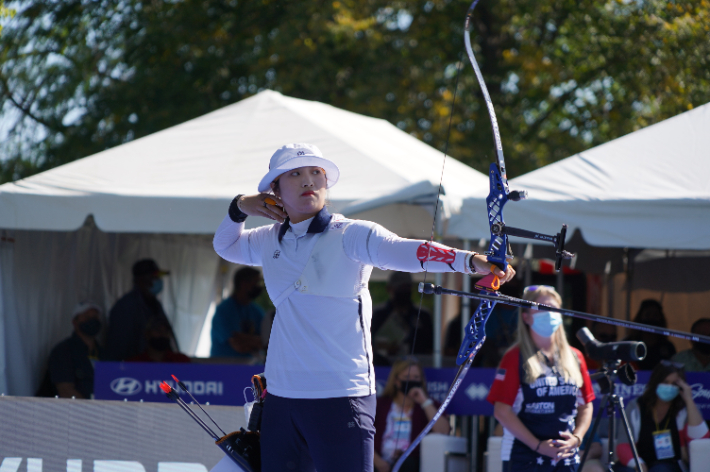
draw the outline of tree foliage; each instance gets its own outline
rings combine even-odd
[[[463,22],[469,1],[455,0],[412,1],[344,0],[311,2],[263,0],[37,0],[21,4],[0,37],[0,132],[0,182],[15,180],[186,121],[271,87],[289,96],[321,101],[349,110],[386,119],[439,149],[444,149],[458,67],[462,69],[452,119],[449,153],[484,172],[494,156],[490,124],[477,82],[463,50]],[[653,0],[548,0],[482,0],[474,14],[473,46],[498,114],[510,176],[517,175],[710,101],[710,0],[667,1]]]
[[[5,4],[4,0],[0,0],[0,20],[1,20],[8,17],[12,17],[14,14],[14,10],[6,7]],[[0,22],[0,34],[2,31],[3,26]]]

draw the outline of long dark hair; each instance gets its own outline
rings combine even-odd
[[[686,381],[685,372],[681,364],[673,362],[662,360],[653,370],[643,393],[639,400],[646,408],[651,409],[654,407],[658,399],[656,391],[658,385],[662,383],[670,374],[675,373],[684,381]],[[680,394],[671,401],[669,412],[672,418],[675,418],[678,413],[685,407],[685,403]]]

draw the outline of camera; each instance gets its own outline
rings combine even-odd
[[[612,361],[617,360],[626,362],[643,360],[646,356],[646,347],[643,342],[625,341],[621,342],[603,343],[596,340],[587,327],[580,329],[577,333],[577,337],[584,346],[587,352],[588,356],[592,359],[603,361]]]

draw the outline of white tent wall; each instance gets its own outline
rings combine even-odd
[[[209,306],[214,297],[219,259],[212,248],[210,236],[196,235],[108,233],[100,232],[89,219],[83,227],[73,232],[31,231],[5,231],[0,247],[0,332],[2,343],[0,347],[0,393],[15,395],[33,395],[46,369],[47,358],[52,347],[72,333],[72,310],[79,300],[93,300],[103,307],[104,322],[114,301],[132,288],[131,267],[136,260],[147,257],[155,259],[160,267],[172,272],[165,279],[165,289],[160,297],[173,326],[182,352],[193,353]]]

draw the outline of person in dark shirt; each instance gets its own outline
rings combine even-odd
[[[163,282],[162,277],[170,273],[160,269],[155,261],[151,259],[143,259],[134,264],[132,270],[134,288],[117,301],[112,308],[109,315],[109,323],[106,344],[106,354],[110,360],[125,360],[143,353],[147,348],[145,333],[147,323],[154,319],[166,324],[170,328],[171,350],[179,351],[176,339],[169,321],[157,296],[163,290]]]
[[[683,364],[685,372],[706,372],[710,371],[710,345],[696,340],[691,343],[692,348],[687,350],[682,351],[673,356],[671,360]],[[701,318],[693,323],[691,329],[691,333],[706,336],[710,336],[710,318]]]
[[[49,360],[49,374],[51,382],[58,395],[63,398],[92,398],[94,384],[94,361],[103,359],[103,351],[96,339],[101,329],[100,309],[96,304],[89,302],[82,302],[75,307],[72,323],[74,331],[70,337],[61,342],[52,349]]]
[[[475,357],[472,366],[477,367],[497,367],[508,348],[514,341],[515,333],[517,327],[518,309],[498,303],[494,309],[485,327],[486,336],[488,340]],[[444,348],[444,355],[456,357],[462,344],[461,333],[461,312],[449,322],[446,332]],[[475,313],[475,303],[470,313]]]
[[[233,291],[230,297],[223,300],[217,307],[212,321],[211,336],[212,345],[210,357],[230,357],[251,358],[258,355],[262,347],[261,329],[264,316],[263,311],[254,301],[263,290],[261,272],[248,266],[235,272],[233,280]]]
[[[664,335],[642,331],[632,330],[630,335],[625,338],[625,341],[641,341],[646,344],[647,354],[643,360],[636,363],[639,370],[653,370],[656,365],[662,360],[670,360],[676,353],[676,349],[672,342]],[[636,322],[660,328],[667,328],[667,323],[662,306],[658,301],[651,299],[646,299],[642,303],[633,321]]]
[[[152,362],[175,363],[188,363],[192,360],[183,353],[173,351],[171,346],[172,342],[170,325],[156,318],[152,318],[147,324],[145,333],[146,341],[146,348],[144,352],[139,355],[128,359],[128,362]]]
[[[411,274],[402,272],[393,272],[389,279],[387,288],[390,298],[385,304],[373,310],[371,330],[373,343],[373,350],[390,355],[410,355],[414,338],[415,327],[417,332],[414,353],[422,355],[431,354],[433,350],[433,324],[431,314],[427,311],[422,309],[417,323],[417,317],[418,309],[412,301],[413,284]]]

